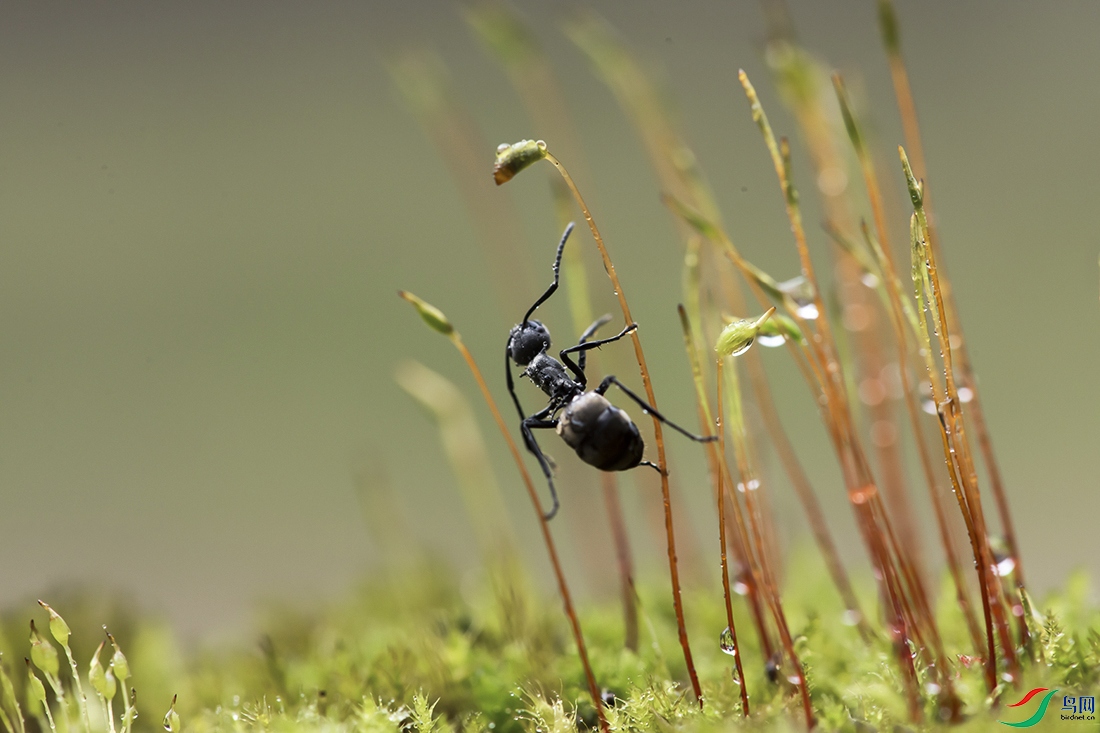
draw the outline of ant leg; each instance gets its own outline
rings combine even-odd
[[[566,242],[574,228],[574,224],[571,221],[567,226],[564,232],[557,249],[556,258],[553,266],[554,278],[552,283],[542,296],[537,299],[524,316],[522,323],[527,324],[531,316],[538,307],[555,293],[559,283],[560,266],[564,248]]]
[[[612,318],[610,314],[606,314],[592,323],[581,335],[577,345],[583,344],[602,326],[609,322]],[[586,368],[586,361],[587,351],[581,351],[577,361],[580,371],[584,372]]]
[[[582,367],[578,367],[568,355],[577,352],[584,352],[618,340],[624,337],[633,331],[637,329],[637,323],[632,323],[623,329],[620,333],[615,336],[595,341],[578,343],[578,345],[565,349],[559,352],[559,356],[564,363],[576,376],[576,380],[582,388],[586,386],[587,382]]]
[[[698,442],[712,442],[717,440],[719,436],[701,436],[691,433],[668,419],[623,384],[612,374],[603,379],[599,386],[594,391],[602,396],[609,388],[613,384],[620,388],[625,394],[633,400],[649,414],[655,417],[660,421],[692,440]]]
[[[532,432],[532,428],[539,429],[555,428],[558,420],[545,420],[540,417],[540,413],[524,419],[520,426],[529,450],[535,455],[548,482],[552,501],[552,508],[542,517],[546,522],[553,519],[559,508],[559,501],[553,481],[553,473],[548,460],[541,450]]]
[[[506,345],[505,359],[506,365],[506,385],[521,420],[526,419],[526,414],[521,406],[517,395],[515,391],[515,385],[512,372],[512,362],[508,345]],[[511,337],[509,337],[509,345],[511,341]]]
[[[506,346],[506,381],[508,390],[521,420],[525,420],[526,416],[517,396],[514,383],[510,355]],[[525,446],[529,452],[537,455],[537,447],[530,442],[526,433],[523,433]]]

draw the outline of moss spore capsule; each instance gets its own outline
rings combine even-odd
[[[548,150],[545,142],[541,140],[522,140],[513,144],[501,144],[497,149],[493,173],[495,184],[500,185],[510,180],[519,172],[546,157]]]

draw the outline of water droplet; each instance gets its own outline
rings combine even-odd
[[[843,612],[842,617],[842,624],[849,626],[856,626],[862,619],[862,614],[858,611],[850,609]]]
[[[798,675],[789,675],[786,680],[793,685],[801,685],[801,680]]]
[[[967,403],[973,400],[974,395],[973,390],[967,387],[960,387],[957,391],[958,400],[962,403]]]
[[[1012,606],[1012,614],[1016,617],[1023,617],[1024,613],[1024,609],[1022,605],[1017,604]]]
[[[497,148],[497,153],[504,153],[509,149],[510,145],[507,143],[501,143]]]
[[[1010,556],[999,561],[995,566],[996,574],[1001,577],[1005,577],[1012,573],[1016,565],[1015,559]]]
[[[745,583],[741,581],[736,581],[733,586],[732,589],[735,593],[741,596],[747,595],[749,591],[749,586]]]
[[[940,693],[941,689],[940,685],[936,683],[932,682],[928,682],[925,686],[925,690],[927,694],[932,695],[936,695]]]
[[[937,415],[938,413],[937,406],[934,400],[930,398],[922,398],[921,403],[921,407],[922,411],[930,415]]]
[[[778,655],[776,654],[766,661],[765,668],[765,673],[768,680],[774,684],[778,683],[779,675],[779,668]]]
[[[860,277],[861,282],[868,288],[874,288],[878,286],[879,282],[879,278],[875,274],[868,272],[864,272]]]
[[[819,314],[816,304],[811,302],[804,305],[800,305],[795,309],[798,316],[806,320],[813,320],[817,318]]]
[[[771,348],[777,347],[783,345],[786,341],[786,337],[780,334],[766,335],[762,334],[757,336],[757,341],[760,345]]]
[[[737,656],[737,649],[733,639],[733,635],[729,627],[726,627],[722,632],[720,636],[720,647],[723,652],[732,656]]]

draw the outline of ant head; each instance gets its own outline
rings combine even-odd
[[[551,339],[548,329],[538,320],[530,319],[512,328],[507,347],[508,355],[517,365],[527,366],[540,354],[548,350],[551,344]]]

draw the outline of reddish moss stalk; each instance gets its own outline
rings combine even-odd
[[[674,608],[677,620],[679,640],[694,693],[699,705],[703,705],[702,691],[693,660],[685,623],[676,551],[667,463],[661,423],[656,417],[652,416],[658,465],[660,469],[661,485],[664,510],[670,578],[672,587]],[[579,191],[565,167],[548,150],[544,157],[555,166],[569,187],[589,226],[618,300],[624,319],[624,326],[634,322],[623,290],[601,236],[592,216]],[[637,328],[630,335],[647,399],[654,408],[658,408]]]
[[[1006,544],[1015,563],[1014,575],[1017,593],[1012,603],[1022,608],[1026,587],[1017,537],[1002,478],[985,419],[979,392],[949,279],[944,271],[941,276],[947,324],[958,341],[959,373],[962,383],[971,393],[968,411],[972,417],[983,461],[986,467]],[[900,38],[895,11],[891,0],[879,0],[880,24],[907,148],[911,152],[912,167],[918,180],[927,180],[927,172],[920,129],[913,96],[904,59],[901,53]],[[941,255],[931,199],[927,194],[924,199],[931,248],[937,258]],[[1023,613],[1018,616],[1018,630],[1021,644],[1027,646],[1031,639]]]
[[[905,619],[923,611],[919,604],[913,609],[901,583],[902,577],[887,544],[887,538],[892,531],[886,511],[855,430],[830,324],[810,259],[796,191],[790,179],[790,155],[786,140],[777,142],[753,87],[742,70],[738,76],[749,100],[753,118],[761,130],[779,180],[804,276],[813,289],[818,316],[812,329],[804,319],[799,324],[807,336],[810,362],[825,400],[824,416],[845,477],[849,497],[873,562],[882,577],[882,587],[894,616],[893,632],[900,635],[899,645],[907,645],[909,629]],[[920,711],[917,688],[918,684],[911,657],[898,656],[905,674],[911,714],[917,719]]]
[[[486,402],[519,470],[536,514],[562,599],[565,613],[568,618],[602,733],[610,733],[610,727],[606,718],[599,689],[592,670],[582,632],[569,589],[540,499],[517,446],[473,357],[447,318],[439,311],[410,293],[399,291],[398,295],[415,306],[429,326],[448,337],[466,362]]]
[[[731,633],[738,682],[742,704],[743,715],[747,717],[750,713],[747,689],[733,613],[727,554],[727,529],[724,491],[719,456],[724,455],[724,434],[722,419],[721,379],[718,381],[718,412],[716,425],[718,443],[707,443],[708,459],[715,482],[719,534],[721,579],[728,627]],[[698,355],[693,342],[687,313],[683,305],[679,305],[678,310],[688,355],[697,389],[697,393],[702,435],[710,437],[712,432],[702,385],[702,378]],[[771,645],[759,614],[759,608],[756,599],[756,583],[749,587],[757,607],[758,629],[764,647]],[[751,562],[746,549],[741,547],[741,554],[746,566]],[[770,657],[770,652],[766,652],[766,657]]]
[[[620,594],[624,618],[624,646],[635,653],[638,648],[638,615],[635,595],[632,552],[626,530],[615,473],[601,472],[601,490],[607,512],[616,554],[620,583]]]
[[[764,596],[778,631],[783,650],[796,672],[797,682],[808,730],[812,730],[816,724],[804,671],[795,649],[783,608],[772,566],[769,561],[760,519],[761,511],[756,493],[759,482],[749,462],[750,453],[740,407],[742,400],[735,364],[727,373],[731,384],[730,398],[736,408],[731,417],[731,433],[740,484],[743,488],[751,540],[743,538],[745,545],[755,549],[758,566],[758,582],[764,590]],[[746,525],[743,517],[738,511],[736,518],[740,532],[744,533]],[[738,493],[731,488],[729,492],[735,509],[739,506]],[[720,381],[725,374],[720,359],[716,371],[717,377]]]

